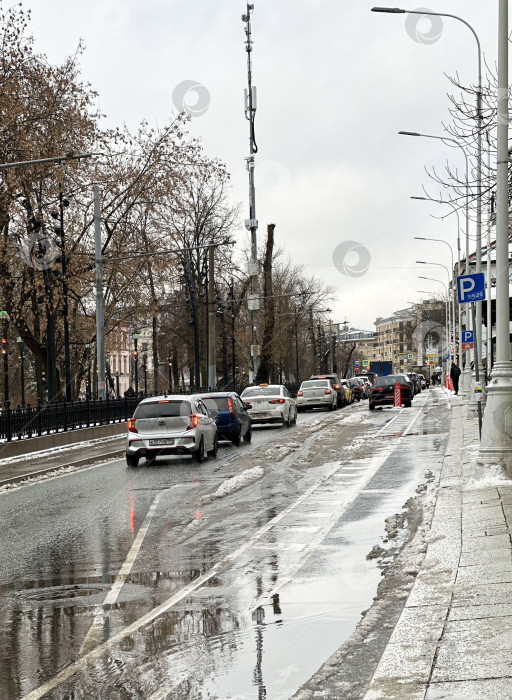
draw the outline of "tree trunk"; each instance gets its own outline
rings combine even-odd
[[[264,314],[261,357],[260,366],[256,378],[256,384],[269,381],[272,373],[273,357],[273,340],[275,324],[275,301],[272,297],[272,262],[274,243],[274,235],[275,225],[270,223],[267,227],[267,240],[265,256],[263,267],[264,285],[263,295],[264,299]]]

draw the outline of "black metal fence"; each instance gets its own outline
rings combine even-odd
[[[0,411],[0,440],[13,441],[56,433],[66,432],[78,429],[126,421],[133,416],[136,407],[145,396],[141,395],[93,400],[81,400],[73,402],[54,403],[43,405],[20,407],[12,410],[8,404]],[[235,391],[240,394],[245,387],[216,389],[216,391]],[[299,385],[287,384],[288,391],[295,394]],[[188,391],[179,393],[207,393],[208,389],[197,392]]]
[[[131,417],[136,407],[143,397],[136,397],[100,400],[88,400],[72,402],[55,403],[43,405],[20,407],[12,409],[7,405],[0,413],[0,439],[8,441],[39,436],[125,421]]]

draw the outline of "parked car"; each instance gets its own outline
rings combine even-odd
[[[150,462],[163,455],[192,455],[198,463],[203,462],[207,454],[217,455],[218,447],[218,438],[215,420],[209,414],[208,409],[199,395],[186,396],[178,395],[170,395],[143,399],[136,408],[133,416],[127,423],[126,463],[130,467],[136,467],[140,459],[144,458]]]
[[[331,411],[336,409],[338,404],[338,396],[329,379],[315,379],[303,382],[297,394],[297,409],[300,412],[316,408],[324,408]]]
[[[414,384],[414,394],[418,394],[422,391],[420,379],[418,374],[414,372],[408,372],[409,377],[411,378]]]
[[[372,384],[368,378],[369,377],[363,376],[357,376],[357,377],[362,383],[364,394],[364,398],[369,398],[371,392]]]
[[[410,373],[397,373],[397,374],[393,376],[404,376],[409,385],[411,389],[411,395],[413,398],[416,393],[417,393],[414,380],[412,378],[409,374]]]
[[[359,378],[368,378],[370,382],[371,385],[373,385],[376,379],[379,375],[376,372],[372,371],[368,371],[364,372],[358,372],[354,375]]]
[[[342,387],[344,390],[345,397],[345,401],[346,405],[348,405],[354,403],[354,398],[352,393],[352,389],[347,379],[342,379],[341,382]]]
[[[297,405],[287,389],[284,385],[276,385],[260,384],[262,385],[248,387],[241,393],[241,398],[252,420],[252,424],[271,423],[278,423],[289,426],[296,424],[297,414]]]
[[[211,415],[216,421],[218,437],[219,440],[223,439],[231,441],[235,445],[240,445],[241,439],[248,443],[252,440],[252,421],[247,409],[252,406],[248,403],[246,407],[238,394],[234,392],[212,392],[200,395]]]
[[[364,398],[364,394],[363,383],[360,379],[356,377],[351,377],[348,381],[352,391],[353,396],[356,401],[359,401]]]
[[[309,380],[321,380],[326,379],[330,381],[332,385],[332,388],[336,391],[337,397],[337,407],[341,408],[346,405],[345,394],[341,384],[341,380],[337,374],[324,374],[320,375],[314,375],[310,376]]]
[[[377,406],[394,405],[394,397],[395,383],[400,383],[401,393],[401,402],[406,408],[411,406],[413,395],[413,390],[409,381],[405,375],[401,374],[399,375],[388,375],[383,377],[379,377],[372,388],[372,392],[369,401],[369,410],[374,410]]]

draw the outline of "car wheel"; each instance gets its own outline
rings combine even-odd
[[[211,456],[216,457],[217,457],[218,451],[218,438],[217,433],[214,438],[214,444],[212,449],[209,453]]]
[[[249,429],[243,438],[246,443],[250,443],[252,439],[252,428],[249,428]]]
[[[302,408],[297,408],[297,413],[301,413],[303,410]]]
[[[294,427],[297,423],[297,410],[296,410],[294,418],[292,422],[292,424]]]
[[[231,440],[232,444],[236,446],[239,446],[241,442],[241,438],[240,431],[238,431],[238,433],[233,436]]]
[[[131,455],[127,454],[126,457],[126,462],[128,467],[137,467],[139,462],[139,457],[135,455]]]
[[[204,440],[202,436],[201,438],[198,450],[196,450],[193,454],[194,460],[199,463],[203,463],[205,458],[204,449]]]
[[[410,408],[412,406],[412,402],[409,400],[410,401],[405,401],[404,403],[404,407],[406,408]]]
[[[375,410],[375,406],[374,404],[370,402],[369,405],[369,410]]]
[[[335,410],[335,406],[334,403],[331,403],[329,406],[328,410],[332,412],[333,411]]]

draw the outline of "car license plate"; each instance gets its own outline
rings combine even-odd
[[[252,416],[256,418],[260,418],[267,417],[268,415],[268,413],[264,412],[254,412],[256,413],[252,413]]]
[[[151,439],[153,440],[149,440],[149,445],[152,446],[163,446],[174,445],[174,439]]]

